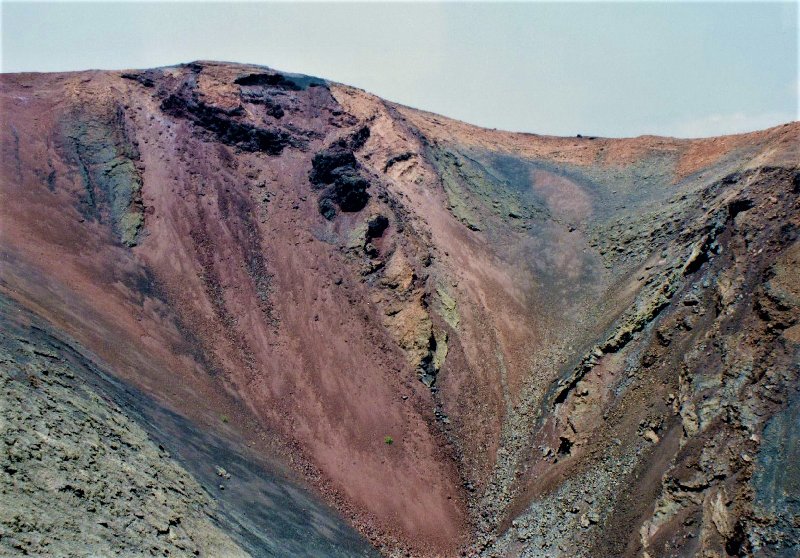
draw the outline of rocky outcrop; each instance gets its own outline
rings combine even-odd
[[[227,109],[209,104],[199,99],[196,90],[190,81],[179,87],[178,91],[169,94],[161,103],[161,109],[169,115],[188,119],[194,124],[207,132],[218,141],[248,151],[264,152],[273,155],[279,155],[286,147],[302,148],[306,146],[305,139],[279,127],[260,126],[239,118],[243,113],[243,109],[239,107]],[[266,106],[268,114],[278,119],[284,114],[278,105],[268,103],[259,99],[258,102]],[[252,102],[254,97],[245,95],[244,99]]]
[[[370,182],[362,176],[354,151],[361,147],[369,136],[369,127],[364,127],[348,137],[338,139],[331,145],[315,154],[312,160],[312,169],[308,178],[315,187],[322,190],[318,199],[319,212],[330,221],[336,214],[336,209],[347,212],[357,212],[363,209],[369,200],[370,196],[368,192]]]
[[[84,194],[81,199],[79,209],[86,218],[109,222],[114,232],[122,243],[130,247],[137,245],[144,223],[144,208],[141,195],[142,183],[142,166],[137,142],[123,107],[116,102],[107,102],[95,108],[80,107],[63,118],[61,128],[61,138],[69,157],[73,160],[83,182]]]
[[[6,329],[0,335],[0,359],[4,372],[2,378],[2,429],[3,450],[0,454],[0,517],[0,553],[6,555],[57,556],[134,555],[146,553],[182,556],[204,555],[250,557],[219,524],[220,509],[213,499],[205,492],[198,482],[122,410],[83,382],[83,375],[60,347],[54,347],[38,339],[13,337]]]

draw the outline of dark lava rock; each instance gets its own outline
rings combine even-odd
[[[369,181],[360,175],[360,169],[353,150],[354,146],[362,145],[369,135],[368,127],[363,127],[349,137],[340,139],[335,142],[329,147],[315,154],[312,160],[312,169],[308,176],[311,183],[318,187],[327,186],[320,197],[319,204],[320,213],[328,220],[332,219],[335,215],[334,205],[344,212],[357,212],[365,207],[370,197],[367,191],[370,185]]]
[[[355,212],[359,211],[365,207],[370,197],[367,191],[369,186],[369,182],[357,175],[347,174],[336,179],[336,181],[324,191],[320,199],[320,205],[322,204],[322,200],[327,199],[333,201],[343,212]]]
[[[254,73],[239,78],[234,81],[234,84],[246,86],[265,86],[278,87],[289,90],[297,91],[302,90],[300,86],[291,80],[280,74]]]
[[[222,143],[240,148],[246,151],[252,151],[265,152],[271,155],[278,155],[287,147],[300,147],[305,144],[301,139],[293,136],[284,130],[271,128],[262,128],[246,122],[241,122],[235,119],[236,113],[232,114],[193,99],[187,99],[182,96],[173,94],[163,101],[161,107],[164,112],[173,116],[190,119],[195,124],[211,133]]]
[[[331,220],[335,217],[336,213],[336,209],[335,205],[332,200],[326,197],[319,198],[318,207],[319,211],[323,216],[326,220]]]
[[[335,181],[338,175],[342,174],[345,169],[351,169],[354,173],[357,166],[357,162],[354,153],[349,150],[344,150],[338,147],[334,147],[318,152],[314,157],[312,161],[312,170],[309,176],[310,181],[316,185],[323,185],[330,184]]]
[[[350,149],[355,151],[361,148],[366,142],[370,136],[370,130],[367,126],[363,126],[358,130],[351,135],[347,140],[349,144]]]
[[[282,118],[285,114],[283,106],[267,92],[262,90],[243,90],[240,94],[240,98],[243,102],[253,104],[264,106],[268,115],[278,119]]]
[[[369,127],[364,126],[349,136],[339,139],[323,150],[315,154],[312,163],[312,170],[309,176],[310,181],[316,185],[324,185],[333,183],[340,176],[357,173],[358,165],[354,152],[365,144],[370,135]]]
[[[379,253],[378,249],[371,243],[369,242],[364,246],[364,250],[366,254],[370,257],[376,257],[380,254]]]
[[[367,229],[367,240],[381,237],[385,231],[389,224],[389,220],[385,215],[374,215],[368,222]]]
[[[251,73],[237,78],[233,83],[244,86],[254,86],[278,88],[289,91],[300,91],[305,90],[309,87],[326,87],[327,85],[324,80],[310,76],[289,74],[283,74],[275,72],[265,72],[261,73]]]
[[[155,79],[151,72],[147,72],[139,73],[123,73],[121,76],[122,78],[138,82],[145,87],[150,88],[154,87],[155,83]]]
[[[307,140],[298,133],[279,127],[257,125],[246,120],[243,108],[239,106],[232,109],[224,109],[204,102],[197,92],[196,81],[189,79],[175,91],[167,95],[161,104],[161,110],[172,116],[189,120],[212,135],[217,140],[225,144],[237,147],[246,151],[263,152],[273,155],[279,155],[286,147],[302,148],[306,146]],[[274,115],[282,113],[282,108],[280,112],[274,111]]]

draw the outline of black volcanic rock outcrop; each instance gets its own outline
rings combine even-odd
[[[281,129],[259,126],[236,119],[244,111],[239,107],[228,110],[212,106],[198,100],[190,87],[186,87],[177,93],[170,94],[161,104],[161,110],[173,116],[189,119],[196,125],[212,134],[214,138],[225,144],[235,146],[248,151],[258,151],[278,156],[285,147],[305,147],[305,140]],[[275,107],[270,107],[271,112],[275,113]],[[278,114],[282,115],[282,110]]]
[[[319,211],[328,221],[336,215],[336,207],[346,212],[357,212],[365,207],[370,197],[367,191],[370,185],[369,181],[361,175],[360,169],[354,151],[362,147],[369,137],[369,128],[363,127],[348,137],[339,139],[330,146],[316,153],[312,160],[312,169],[309,175],[309,179],[316,187],[324,189],[319,197]]]

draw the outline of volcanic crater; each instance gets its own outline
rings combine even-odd
[[[386,101],[354,87],[259,66],[202,61],[147,70],[1,75],[0,358],[3,364],[0,469],[0,554],[46,556],[397,556],[442,557],[794,556],[800,553],[800,394],[800,125],[796,122],[753,133],[705,139],[558,137],[488,130]]]

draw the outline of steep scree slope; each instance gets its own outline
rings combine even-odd
[[[794,123],[751,134],[699,140],[560,138],[490,131],[383,101],[355,88],[256,66],[198,62],[146,71],[2,75],[1,307],[8,334],[3,340],[3,438],[0,544],[33,553],[79,545],[68,525],[90,524],[92,512],[115,518],[91,528],[93,549],[128,548],[123,517],[153,503],[145,497],[75,506],[65,529],[10,512],[17,504],[53,501],[53,518],[94,493],[62,478],[78,474],[112,483],[125,482],[92,456],[102,450],[128,463],[114,429],[130,427],[142,452],[133,485],[163,495],[156,520],[134,522],[144,543],[161,552],[265,555],[303,541],[328,556],[369,554],[344,523],[349,523],[386,556],[791,556],[800,551],[797,454],[800,357],[799,125]],[[69,417],[59,437],[101,428],[100,446],[76,449],[68,437],[60,477],[34,484],[38,447],[17,423],[26,412],[39,417],[43,437],[57,414]],[[260,514],[281,490],[294,496]],[[100,369],[114,388],[89,382]],[[276,484],[257,485],[268,474]]]

